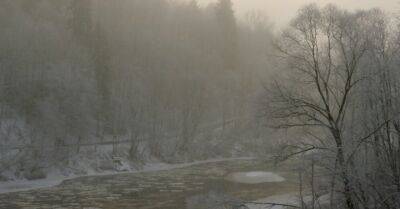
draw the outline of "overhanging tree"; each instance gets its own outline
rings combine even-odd
[[[362,79],[360,63],[369,47],[368,20],[368,12],[351,13],[338,9],[333,6],[327,6],[323,10],[314,5],[310,5],[301,9],[297,17],[292,21],[291,26],[283,33],[277,46],[279,53],[285,64],[284,72],[288,74],[287,78],[289,82],[276,81],[271,88],[271,97],[269,103],[274,118],[278,120],[278,128],[290,128],[299,127],[328,132],[329,136],[321,136],[333,142],[335,149],[336,161],[343,186],[343,192],[347,208],[352,209],[357,207],[354,199],[347,161],[346,145],[351,139],[346,136],[346,122],[354,96],[353,91]],[[319,145],[312,145],[313,149]]]

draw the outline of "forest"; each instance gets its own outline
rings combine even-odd
[[[212,192],[202,196],[186,197],[185,205],[162,206],[163,195],[149,200],[159,201],[160,205],[152,207],[134,205],[135,195],[126,199],[103,202],[95,208],[92,201],[78,206],[68,205],[60,208],[81,208],[112,209],[130,208],[245,209],[271,208],[332,209],[400,209],[400,70],[400,16],[390,14],[378,8],[351,10],[330,4],[322,6],[315,3],[302,6],[287,26],[277,27],[264,12],[251,11],[239,18],[231,0],[221,0],[201,6],[196,0],[124,0],[112,1],[90,0],[1,0],[0,7],[0,208],[8,209],[41,208],[59,208],[49,203],[34,202],[29,206],[22,195],[3,192],[1,187],[13,182],[29,182],[63,176],[63,178],[144,171],[151,165],[181,165],[200,162],[217,163],[205,175],[217,175],[226,179],[237,178],[230,171],[236,166],[245,171],[265,169],[264,164],[272,163],[269,169],[285,177],[274,176],[264,187],[287,187],[274,185],[286,178],[289,190],[281,193],[296,195],[295,201],[258,201],[259,197],[250,193],[264,194],[263,188],[252,188],[236,183],[232,186],[239,191]],[[218,164],[223,159],[243,161],[240,165]],[[259,171],[250,173],[258,177]]]
[[[258,126],[251,120],[253,113],[251,107],[255,105],[255,89],[260,88],[251,80],[257,80],[269,61],[265,57],[269,50],[271,33],[263,16],[251,16],[248,21],[253,25],[237,24],[230,3],[225,1],[201,10],[195,2],[175,4],[157,0],[146,1],[126,0],[116,2],[94,1],[18,1],[1,1],[3,33],[1,37],[1,76],[2,80],[1,97],[1,143],[5,146],[4,159],[9,156],[12,160],[5,160],[2,165],[6,167],[17,163],[14,153],[26,159],[20,161],[20,167],[28,169],[36,164],[68,163],[71,158],[80,153],[80,145],[93,145],[104,142],[115,142],[115,155],[119,155],[117,147],[119,141],[127,142],[129,150],[120,150],[137,162],[153,159],[172,161],[179,159],[200,159],[212,156],[230,156],[235,146],[241,151],[241,144],[230,136],[240,138],[248,134],[241,130]],[[6,148],[22,148],[20,154]]]

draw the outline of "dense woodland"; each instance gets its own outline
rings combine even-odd
[[[84,159],[120,157],[135,166],[154,161],[173,163],[221,157],[246,156],[274,156],[277,162],[294,159],[299,162],[300,195],[311,193],[311,201],[301,202],[301,208],[400,209],[400,74],[398,68],[400,61],[400,35],[398,19],[378,9],[349,11],[330,5],[322,7],[313,4],[303,7],[287,27],[277,32],[264,14],[250,11],[244,18],[237,19],[230,0],[222,0],[204,7],[194,1],[140,0],[101,1],[93,0],[1,0],[0,5],[0,123],[0,179],[42,177],[49,168],[66,168],[77,169],[77,161]],[[91,168],[100,170],[108,167],[97,163]],[[319,198],[329,196],[329,204],[322,204]]]
[[[0,2],[1,48],[1,87],[0,116],[2,160],[0,167],[2,171],[25,172],[49,167],[70,165],[80,155],[95,155],[102,152],[103,145],[112,145],[111,156],[127,156],[135,165],[152,160],[172,162],[240,155],[256,143],[241,140],[245,138],[260,139],[261,123],[254,120],[257,95],[261,88],[260,82],[265,74],[272,39],[270,24],[265,16],[256,12],[248,13],[246,20],[236,21],[231,1],[222,1],[201,9],[195,1],[190,2],[155,0],[132,0],[110,1],[75,0],[56,1],[48,0],[6,0]]]

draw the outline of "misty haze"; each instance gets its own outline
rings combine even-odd
[[[396,0],[0,0],[0,209],[400,209],[400,3]]]

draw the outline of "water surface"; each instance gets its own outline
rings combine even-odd
[[[290,175],[290,170],[286,169],[273,169],[271,164],[255,160],[237,160],[239,161],[209,163],[171,170],[150,172],[131,174],[124,174],[105,176],[93,176],[83,177],[65,181],[61,184],[55,187],[33,190],[29,191],[0,194],[0,209],[80,209],[84,208],[99,209],[185,209],[186,205],[187,199],[197,195],[206,194],[210,192],[215,192],[222,193],[237,198],[245,200],[255,200],[270,196],[290,193],[296,190],[295,177]],[[267,182],[255,184],[246,184],[227,180],[228,176],[237,172],[249,172],[254,171],[273,171],[286,178],[286,181],[278,182]],[[258,173],[249,174],[253,175]]]

